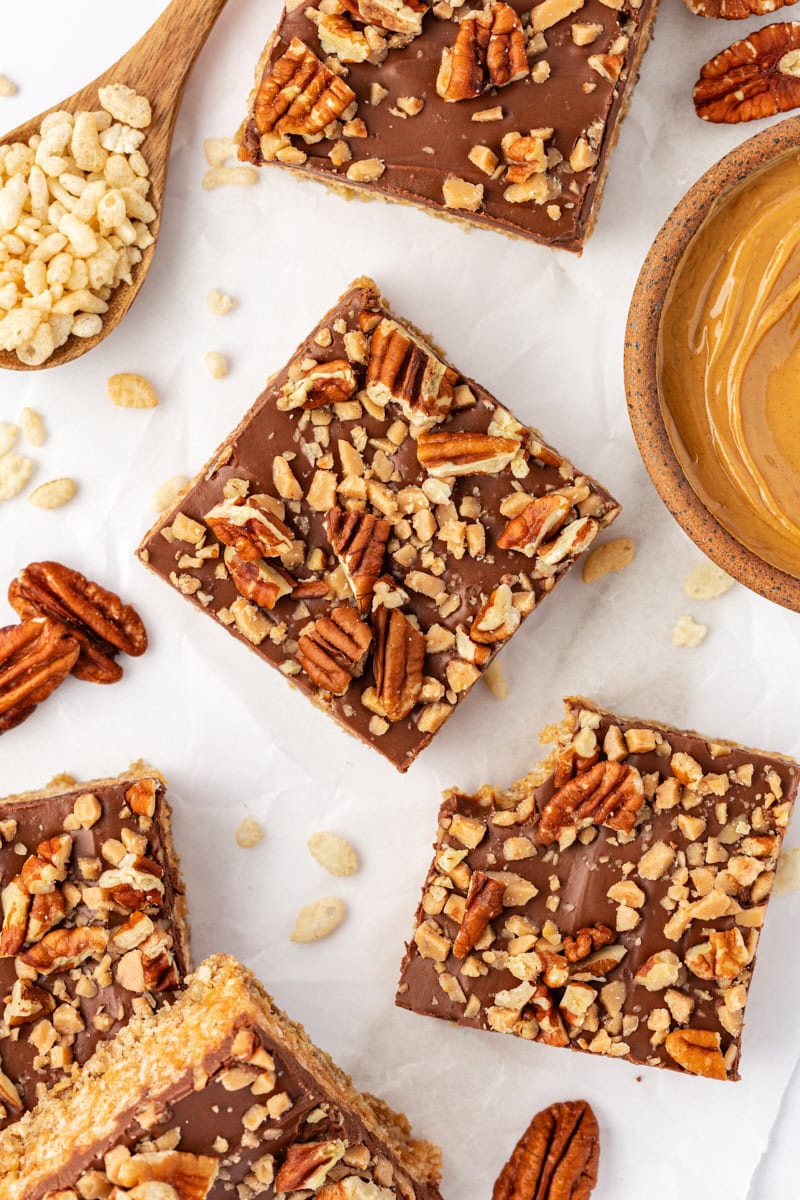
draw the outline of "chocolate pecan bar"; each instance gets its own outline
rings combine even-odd
[[[321,0],[317,8],[290,0],[258,66],[248,116],[240,132],[240,158],[287,167],[342,190],[419,205],[431,212],[580,253],[593,227],[608,164],[651,31],[657,0],[541,0],[533,5],[486,0],[478,6],[460,0]]]
[[[172,844],[170,815],[163,778],[150,768],[135,767],[121,777],[80,784],[64,777],[46,789],[0,800],[0,871],[3,913],[0,948],[0,1127],[16,1119],[51,1087],[58,1085],[92,1054],[99,1040],[112,1036],[135,1013],[150,1010],[173,997],[190,965],[183,883]]]
[[[593,479],[581,473],[472,380],[461,375],[408,324],[393,316],[371,281],[361,279],[342,297],[276,376],[177,505],[158,520],[138,550],[142,561],[307,693],[341,723],[404,771],[482,674],[490,660],[602,529],[616,517],[620,507]]]
[[[800,780],[800,766],[791,760],[649,722],[615,716],[582,698],[567,700],[567,719],[546,738],[557,743],[549,759],[506,792],[485,786],[475,796],[449,791],[441,809],[435,856],[417,913],[415,931],[403,962],[397,1004],[414,1011],[539,1042],[720,1079],[737,1079],[744,1011],[777,860]]]
[[[0,1135],[0,1173],[3,1200],[38,1200],[56,1190],[60,1200],[107,1196],[183,1200],[313,1195],[319,1200],[439,1200],[439,1150],[430,1143],[412,1139],[407,1121],[375,1097],[359,1093],[330,1058],[312,1044],[302,1028],[283,1014],[245,968],[226,956],[214,956],[201,965],[176,1003],[154,1014],[137,1018],[113,1040],[102,1045],[75,1081]]]

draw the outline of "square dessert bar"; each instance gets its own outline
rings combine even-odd
[[[415,931],[403,962],[397,1004],[413,1011],[530,1040],[719,1079],[737,1079],[745,1004],[778,857],[800,778],[800,767],[793,761],[653,723],[615,716],[582,699],[569,699],[567,720],[546,736],[557,745],[549,759],[505,793],[486,786],[473,797],[451,790],[441,808],[435,858],[417,912]]]
[[[374,1096],[359,1093],[330,1057],[315,1047],[301,1028],[282,1013],[245,968],[226,956],[214,956],[201,965],[176,1003],[154,1014],[137,1018],[113,1040],[102,1045],[74,1082],[0,1135],[0,1194],[4,1200],[38,1200],[56,1190],[60,1200],[131,1195],[143,1200],[169,1197],[179,1200],[250,1200],[258,1196],[314,1197],[318,1200],[439,1200],[440,1151],[428,1142],[412,1139],[407,1121]]]
[[[173,997],[190,965],[183,883],[172,844],[170,818],[163,779],[153,770],[136,766],[120,777],[81,784],[62,778],[46,789],[0,800],[0,871],[3,913],[0,952],[0,1126],[17,1119],[50,1088],[59,1085],[92,1054],[99,1041],[112,1036],[135,1013],[150,1010]]]
[[[321,0],[318,7],[290,0],[259,64],[248,116],[240,132],[240,158],[287,167],[339,189],[419,205],[429,211],[579,253],[592,230],[611,153],[635,83],[654,20],[657,0],[542,0],[538,3],[486,1],[480,6],[458,0]]]
[[[610,495],[522,424],[475,382],[462,376],[409,325],[393,316],[370,280],[360,280],[341,298],[276,376],[177,505],[159,519],[138,550],[142,561],[296,684],[343,725],[405,771],[481,675],[495,654],[620,508]]]

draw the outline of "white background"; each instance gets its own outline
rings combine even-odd
[[[488,1200],[495,1176],[533,1112],[555,1099],[586,1096],[596,1108],[603,1132],[599,1200],[780,1199],[799,1196],[793,1135],[800,1109],[800,983],[796,933],[800,895],[777,897],[771,908],[748,1013],[741,1084],[716,1084],[449,1027],[393,1008],[397,969],[427,863],[441,788],[511,782],[537,755],[537,730],[560,713],[560,696],[578,690],[625,711],[800,755],[796,686],[800,619],[737,586],[721,600],[694,605],[682,594],[682,581],[700,556],[663,509],[637,457],[623,402],[622,353],[625,315],[639,265],[662,220],[699,173],[758,127],[715,130],[694,118],[690,91],[702,62],[757,23],[704,22],[667,0],[612,165],[597,229],[582,260],[482,231],[467,232],[400,205],[347,203],[286,173],[265,169],[255,188],[202,191],[203,137],[231,135],[242,117],[253,66],[279,14],[278,1],[230,0],[193,73],[178,122],[159,249],[147,284],[121,329],[81,361],[54,371],[0,375],[0,419],[14,419],[24,403],[44,413],[50,432],[31,485],[67,473],[79,482],[77,499],[56,513],[35,511],[22,496],[0,507],[0,578],[34,559],[59,558],[118,590],[140,608],[152,647],[111,690],[69,680],[46,706],[0,742],[0,793],[37,786],[64,769],[85,777],[115,773],[143,755],[168,775],[193,919],[195,955],[230,950],[255,968],[277,998],[364,1087],[381,1093],[443,1147],[445,1200]],[[354,276],[372,273],[398,311],[435,335],[454,361],[610,487],[626,507],[613,532],[635,537],[638,555],[629,570],[586,586],[576,570],[501,656],[512,692],[500,704],[481,686],[405,778],[345,735],[257,660],[135,562],[131,552],[150,523],[152,490],[172,474],[195,472],[295,346]],[[160,0],[123,4],[5,1],[0,70],[19,83],[18,97],[0,100],[0,129],[14,126],[94,77],[131,44],[163,7]],[[346,899],[350,917],[328,942],[296,947],[287,939],[299,905],[330,893]],[[318,828],[338,829],[358,846],[364,865],[355,878],[333,881],[309,856],[304,842]],[[116,409],[105,397],[105,379],[117,371],[140,371],[156,385],[162,404],[146,413]],[[671,626],[687,610],[711,629],[698,650],[672,647]],[[233,832],[248,812],[265,827],[265,841],[255,850],[239,850]],[[233,315],[213,319],[204,302],[213,285],[241,301]],[[232,372],[222,382],[211,381],[200,359],[209,348],[229,354]],[[0,599],[0,623],[14,616]]]

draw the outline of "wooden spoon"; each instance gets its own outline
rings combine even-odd
[[[45,116],[54,110],[95,110],[99,109],[98,88],[111,83],[125,84],[150,100],[152,120],[140,149],[149,164],[151,188],[147,197],[158,215],[149,227],[154,239],[158,237],[171,142],[182,93],[192,66],[227,0],[172,0],[168,7],[136,44],[112,66],[87,86],[0,138],[0,143],[25,142],[38,131]],[[59,365],[78,358],[103,340],[122,320],[136,297],[150,268],[156,245],[156,240],[142,252],[142,259],[132,270],[132,284],[121,283],[112,293],[100,333],[88,338],[71,337],[39,367],[31,367],[21,362],[15,353],[0,350],[0,367],[16,370],[35,370]]]

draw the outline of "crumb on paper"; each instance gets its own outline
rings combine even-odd
[[[235,835],[237,844],[242,848],[248,849],[256,846],[262,841],[264,836],[262,828],[254,818],[248,816],[244,818],[238,827]]]
[[[592,549],[583,561],[582,572],[583,581],[589,583],[597,581],[609,573],[618,571],[628,566],[634,557],[635,551],[635,544],[632,538],[616,538],[604,542]]]
[[[334,896],[316,900],[300,909],[290,940],[296,943],[308,943],[317,941],[330,935],[343,922],[346,912],[344,902]]]
[[[34,465],[31,459],[25,456],[13,453],[6,453],[0,460],[0,502],[12,499],[21,492],[28,482],[33,472]]]
[[[10,97],[16,94],[18,90],[14,82],[4,75],[0,73],[0,97]]]
[[[120,407],[141,409],[154,407],[158,405],[158,399],[154,389],[147,379],[137,374],[121,373],[109,377],[107,381],[107,394],[114,404]]]
[[[509,689],[508,684],[503,674],[502,667],[498,659],[494,659],[485,670],[482,677],[484,682],[494,697],[498,700],[502,700],[506,699],[509,693]]]
[[[228,138],[206,138],[203,143],[204,154],[208,166],[212,168],[222,167],[228,159],[237,158],[239,146],[235,140]]]
[[[176,475],[162,483],[154,492],[151,498],[151,511],[156,514],[161,514],[174,506],[188,491],[191,485],[189,478],[184,475]]]
[[[775,880],[774,891],[776,895],[786,894],[800,890],[800,848],[782,849],[778,862]]]
[[[212,315],[219,316],[225,315],[233,310],[237,305],[237,300],[230,295],[216,288],[212,288],[208,293],[207,298],[207,306]]]
[[[17,425],[7,422],[0,422],[0,458],[6,455],[14,446],[19,432]]]
[[[307,843],[310,853],[321,866],[331,874],[338,877],[350,876],[358,870],[359,862],[357,853],[353,846],[343,837],[330,831],[320,831],[311,835]]]
[[[212,377],[218,380],[224,378],[228,373],[228,363],[227,359],[222,353],[214,351],[204,353],[203,362]]]
[[[24,440],[29,446],[37,448],[42,446],[47,438],[47,432],[42,415],[29,407],[23,407],[18,416],[18,426]]]
[[[210,190],[221,185],[251,186],[255,184],[258,177],[254,167],[243,165],[242,166],[220,167],[208,168],[203,177],[202,184],[203,190]]]
[[[688,647],[693,648],[699,646],[704,640],[708,632],[708,626],[696,622],[691,615],[686,614],[677,621],[672,634],[672,644],[677,647]]]
[[[727,592],[735,582],[732,577],[711,561],[705,560],[694,567],[685,581],[684,586],[684,592],[690,599],[702,601],[718,598]]]
[[[48,481],[38,486],[29,497],[29,502],[36,507],[47,510],[61,507],[74,497],[76,490],[75,481],[68,476]]]

